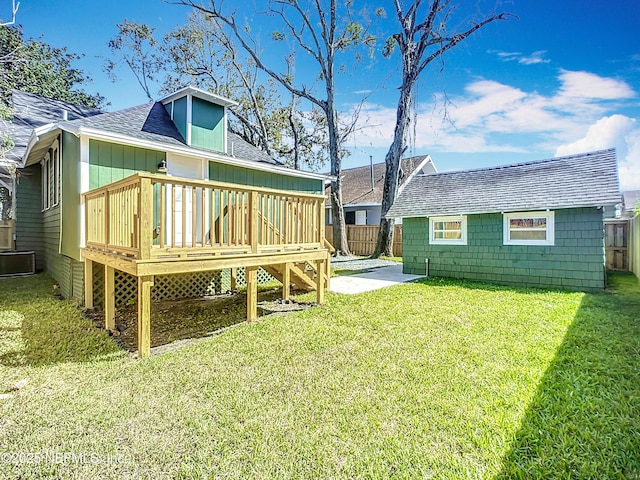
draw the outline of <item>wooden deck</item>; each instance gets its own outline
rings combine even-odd
[[[328,283],[331,245],[325,239],[324,196],[209,181],[201,181],[143,173],[137,174],[84,194],[85,210],[85,247],[82,251],[85,262],[85,306],[93,307],[93,262],[103,264],[105,273],[105,328],[114,329],[114,268],[138,277],[138,349],[141,356],[148,356],[150,348],[150,291],[156,275],[178,274],[199,271],[245,268],[247,285],[247,319],[252,320],[257,317],[257,271],[261,266],[283,283],[283,298],[289,298],[291,284],[317,290],[317,303],[322,303]]]

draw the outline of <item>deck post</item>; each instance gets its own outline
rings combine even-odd
[[[138,232],[139,238],[139,259],[145,259],[150,258],[153,239],[153,191],[151,179],[147,177],[140,177],[139,206],[139,228]],[[185,234],[183,228],[183,239]]]
[[[247,321],[252,321],[257,319],[257,274],[258,266],[252,266],[250,267],[246,267],[245,272],[246,281],[247,287]]]
[[[283,300],[287,301],[290,299],[291,285],[291,276],[290,263],[285,263],[283,273]]]
[[[154,284],[154,276],[140,276],[138,279],[138,316],[137,320],[138,332],[138,355],[142,358],[150,356],[150,305],[151,301],[150,294],[151,288]]]
[[[114,268],[104,264],[104,286],[105,326],[105,330],[113,330],[115,327],[115,281]]]
[[[90,309],[94,307],[93,300],[93,264],[92,260],[86,259],[84,261],[84,302],[85,308]]]
[[[330,263],[331,254],[327,252],[327,258],[325,262],[324,261],[325,271],[325,278],[326,284],[325,282],[325,287],[327,290],[330,289],[330,280],[331,276]]]
[[[316,279],[316,303],[320,305],[324,303],[324,290],[325,286],[324,273],[324,265],[325,261],[323,258],[322,260],[318,260],[316,266],[317,266],[316,270],[317,274]]]

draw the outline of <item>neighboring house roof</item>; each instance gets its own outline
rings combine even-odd
[[[402,217],[470,214],[595,206],[614,205],[621,201],[621,194],[619,190],[615,149],[606,150],[533,162],[464,171],[449,172],[423,176],[415,176],[405,188],[389,211],[388,216]]]
[[[341,174],[342,178],[342,193],[343,205],[348,206],[352,205],[365,204],[369,205],[382,203],[386,166],[384,162],[373,165],[373,188],[372,185],[371,165],[342,170]],[[402,188],[411,176],[420,172],[429,173],[436,172],[435,166],[428,155],[409,157],[401,160],[401,170],[399,180],[399,187]],[[330,197],[328,195],[324,205],[331,205]],[[326,187],[327,192],[331,187]]]
[[[14,89],[11,94],[12,112],[12,119],[8,127],[8,132],[15,146],[5,155],[7,159],[16,162],[21,161],[25,153],[31,135],[34,129],[49,124],[62,121],[66,112],[68,120],[73,120],[103,113],[102,111],[94,108],[81,106],[58,100],[51,99]]]
[[[629,215],[633,215],[634,208],[636,205],[640,205],[640,190],[635,190],[633,191],[626,191],[622,193],[624,200],[624,213]]]

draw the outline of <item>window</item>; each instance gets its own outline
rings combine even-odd
[[[367,223],[367,211],[365,210],[358,210],[354,213],[356,213],[355,218],[355,224],[358,225],[366,225]]]
[[[457,244],[462,245],[467,245],[467,216],[449,216],[445,217],[430,217],[430,231],[429,244],[449,244],[453,245]]]
[[[60,186],[61,182],[60,169],[60,163],[58,141],[56,141],[48,151],[41,162],[42,170],[42,209],[46,210],[58,205],[60,198]]]
[[[506,213],[503,217],[504,245],[554,245],[554,212],[519,212],[517,213]]]

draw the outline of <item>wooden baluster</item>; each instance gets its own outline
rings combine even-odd
[[[165,244],[166,220],[166,187],[164,183],[159,183],[160,191],[160,221],[159,244],[160,248],[164,248]]]

